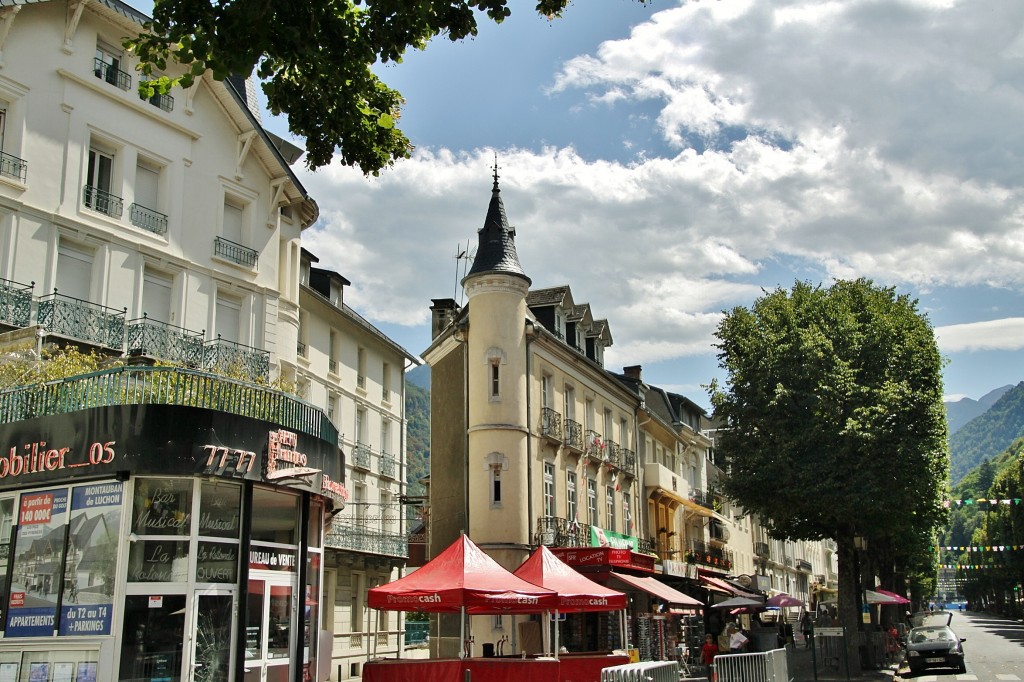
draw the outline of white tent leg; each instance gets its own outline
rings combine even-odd
[[[554,656],[556,660],[559,658],[559,611],[556,609],[554,613],[554,647],[553,645]]]
[[[461,615],[460,618],[460,629],[459,652],[459,659],[465,659],[466,639],[466,616],[465,605],[460,610]]]

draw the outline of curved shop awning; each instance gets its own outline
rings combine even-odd
[[[715,591],[721,592],[725,594],[752,599],[761,599],[760,595],[745,590],[725,580],[705,575],[700,575],[700,581]]]
[[[612,577],[627,585],[645,592],[672,605],[693,608],[704,608],[704,604],[698,600],[675,589],[651,577],[642,577],[612,572]]]

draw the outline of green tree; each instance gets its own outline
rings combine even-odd
[[[716,446],[729,472],[723,489],[745,508],[763,517],[773,535],[797,539],[835,538],[839,552],[840,621],[852,632],[859,627],[860,559],[873,557],[855,550],[855,537],[881,549],[873,558],[886,557],[902,565],[874,568],[880,574],[920,572],[927,559],[884,550],[889,547],[926,547],[946,515],[942,504],[949,468],[941,375],[942,362],[931,326],[912,299],[863,279],[840,281],[827,288],[799,282],[789,291],[781,289],[763,295],[750,308],[738,307],[728,312],[716,331],[720,366],[728,372],[725,386],[711,385],[715,415],[727,423]],[[859,661],[854,637],[849,641],[851,666]]]
[[[498,24],[511,14],[506,0],[305,0],[287,3],[274,0],[156,0],[153,19],[143,34],[124,43],[141,58],[143,74],[153,77],[139,85],[143,94],[165,93],[175,85],[190,87],[196,77],[208,72],[219,81],[230,75],[257,73],[273,114],[288,114],[291,132],[306,139],[306,165],[312,169],[329,164],[337,148],[343,163],[373,174],[410,153],[410,142],[396,125],[403,100],[399,92],[386,86],[370,68],[376,63],[398,62],[409,48],[423,49],[433,37],[442,35],[454,41],[478,34],[477,15],[482,14]],[[559,17],[570,0],[537,0],[535,10],[548,18]],[[154,77],[154,72],[164,72],[172,61],[187,67],[183,75]]]

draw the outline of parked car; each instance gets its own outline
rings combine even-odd
[[[953,614],[949,612],[930,612],[911,619],[916,626],[907,634],[906,645],[907,653],[906,660],[911,672],[916,674],[928,669],[937,668],[950,668],[961,674],[966,673],[966,668],[962,643],[966,640],[957,636],[950,626]]]

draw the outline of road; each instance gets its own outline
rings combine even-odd
[[[979,612],[955,612],[950,626],[959,636],[966,639],[964,646],[967,674],[936,674],[930,672],[912,677],[906,667],[902,665],[895,680],[911,679],[915,682],[951,682],[955,679],[960,682],[1001,682],[1024,681],[1024,623]]]

